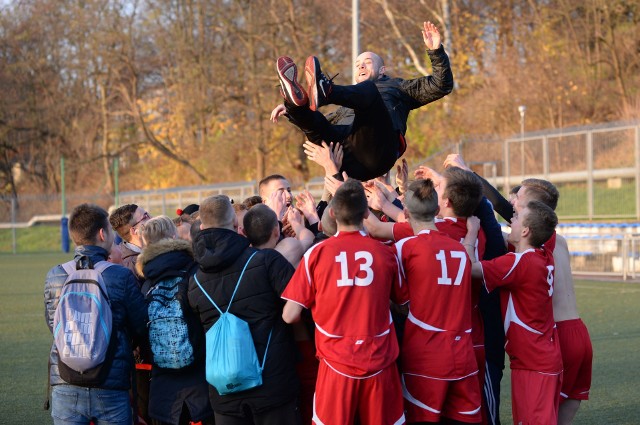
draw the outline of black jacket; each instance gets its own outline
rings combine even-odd
[[[257,412],[269,410],[292,401],[298,393],[298,381],[295,370],[296,349],[291,331],[281,318],[284,303],[280,296],[294,272],[293,268],[283,256],[274,250],[266,249],[260,251],[251,259],[233,301],[230,312],[249,323],[259,361],[262,362],[267,341],[271,330],[272,334],[264,369],[262,386],[240,393],[221,396],[210,386],[211,403],[214,411],[224,414],[240,414],[245,404]],[[247,239],[233,231],[225,229],[207,229],[201,231],[193,242],[194,255],[199,268],[196,274],[199,282],[222,311],[226,309],[243,267],[255,249],[250,247]],[[209,330],[219,317],[219,313],[205,296],[192,278],[189,284],[188,296],[190,305],[199,316],[205,330]]]
[[[435,50],[426,50],[432,65],[433,74],[413,79],[391,78],[385,75],[374,81],[389,113],[395,130],[405,135],[407,127],[407,121],[410,111],[435,101],[451,93],[454,87],[454,81],[449,59],[443,46]],[[342,106],[333,114],[327,117],[333,123],[347,124],[353,122],[354,114],[353,110]]]

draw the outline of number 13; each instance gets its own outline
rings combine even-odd
[[[343,251],[335,257],[335,261],[340,264],[340,269],[341,277],[337,282],[337,287],[346,286],[367,286],[371,284],[375,275],[371,267],[373,261],[373,257],[371,253],[366,251],[359,251],[355,253],[354,258],[355,261],[364,260],[364,263],[359,264],[359,271],[365,272],[365,278],[355,277],[355,279],[349,278],[349,273],[347,253]]]

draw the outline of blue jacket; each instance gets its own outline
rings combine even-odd
[[[102,276],[106,287],[111,306],[113,321],[113,328],[117,333],[117,346],[114,360],[109,374],[100,388],[126,390],[130,388],[131,374],[133,367],[133,359],[131,339],[146,334],[147,308],[134,276],[130,270],[120,265],[113,265],[104,271]],[[57,306],[61,290],[68,275],[61,266],[57,265],[48,272],[45,283],[44,294],[45,317],[48,327],[52,332],[55,310]],[[94,263],[107,259],[108,253],[105,249],[97,246],[78,246],[75,250],[74,259],[78,259],[82,256],[88,256]],[[58,353],[54,343],[50,353],[50,385],[67,384],[59,375],[58,366]]]

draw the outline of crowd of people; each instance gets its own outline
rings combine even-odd
[[[272,174],[259,182],[259,194],[242,200],[217,194],[177,212],[177,217],[152,216],[137,204],[122,205],[109,214],[97,205],[83,204],[73,209],[68,222],[78,264],[115,263],[101,272],[113,317],[114,342],[105,379],[98,385],[84,386],[66,382],[59,373],[61,358],[55,343],[48,359],[54,424],[213,424],[217,425],[463,423],[499,424],[500,383],[507,353],[510,360],[513,421],[519,424],[571,424],[582,400],[588,400],[591,378],[591,345],[586,328],[578,316],[566,241],[555,233],[558,191],[548,180],[525,179],[509,201],[454,154],[447,156],[441,173],[421,165],[411,177],[405,160],[398,167],[394,186],[387,173],[406,148],[404,136],[408,111],[447,95],[454,83],[437,28],[427,21],[423,29],[424,42],[434,67],[434,75],[413,80],[389,79],[380,56],[367,51],[356,60],[357,85],[340,87],[324,76],[316,57],[308,58],[305,69],[309,85],[305,90],[297,80],[297,67],[288,57],[279,58],[277,66],[285,102],[274,109],[272,120],[285,115],[306,133],[305,154],[325,170],[325,191],[318,201],[306,190],[294,196],[286,176]],[[262,374],[261,384],[241,392],[222,392],[208,382],[207,335],[227,310],[248,324]],[[69,274],[61,264],[50,269],[45,282],[45,316],[53,333],[56,307]],[[187,337],[185,364],[171,364],[168,359],[186,339],[163,333],[159,320],[179,321]],[[316,110],[329,102],[344,106],[338,120],[351,116],[349,123],[331,124]],[[504,235],[493,209],[510,224],[511,232]],[[180,314],[166,318],[162,297]]]

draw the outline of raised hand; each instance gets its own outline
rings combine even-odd
[[[325,188],[332,196],[335,195],[336,190],[348,179],[346,172],[343,172],[342,174],[344,181],[341,181],[337,179],[332,176],[325,176]]]
[[[459,154],[449,154],[446,158],[444,162],[444,168],[447,168],[452,166],[460,168],[468,171],[472,171],[467,165],[462,158],[463,157]]]
[[[470,232],[474,233],[476,236],[479,231],[481,225],[480,220],[478,217],[474,216],[469,216],[466,221],[467,231]]]
[[[279,122],[278,121],[278,118],[286,113],[286,108],[284,104],[278,104],[272,111],[270,116],[270,120],[275,123]]]
[[[441,36],[437,28],[434,24],[429,21],[423,23],[423,28],[422,32],[423,38],[425,45],[428,50],[435,50],[439,48],[441,44]]]
[[[284,217],[287,210],[286,200],[286,196],[285,191],[280,190],[272,192],[269,198],[265,200],[265,204],[275,212],[277,216],[279,221],[282,221]]]
[[[378,188],[388,202],[393,202],[398,196],[395,190],[393,190],[392,186],[391,188],[382,182],[376,179],[372,180],[374,186]]]
[[[339,172],[339,166],[336,165],[333,152],[333,142],[328,145],[323,140],[320,146],[309,141],[305,141],[303,145],[304,151],[308,159],[316,163],[325,169],[325,175],[333,175]]]
[[[316,203],[311,193],[306,190],[297,195],[295,199],[296,201],[296,206],[304,216],[310,224],[318,223],[319,219],[316,208]]]
[[[384,204],[387,200],[382,190],[372,181],[365,183],[365,190],[368,202],[369,207],[374,210],[383,211],[384,207]]]
[[[338,143],[335,143],[332,153],[333,153],[333,159],[336,166],[338,170],[336,173],[339,171],[342,165],[343,155],[343,148],[342,144]]]
[[[289,208],[286,215],[288,224],[290,225],[294,235],[298,233],[302,227],[304,229],[304,220],[302,215],[300,211],[296,208]]]
[[[396,184],[399,189],[400,193],[403,194],[406,192],[408,185],[408,177],[409,169],[407,161],[403,157],[402,164],[396,167],[397,174],[396,175]]]
[[[426,166],[419,166],[414,173],[415,179],[431,179],[436,187],[438,185],[442,182],[443,178],[440,174],[431,168]]]

